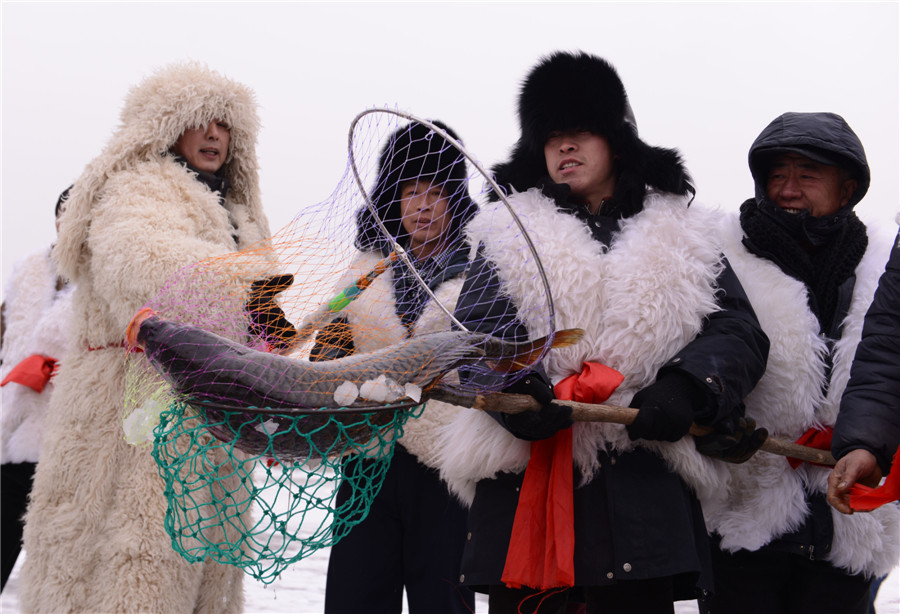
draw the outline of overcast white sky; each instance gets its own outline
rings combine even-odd
[[[888,227],[900,207],[900,34],[899,2],[797,3],[778,2],[476,3],[210,3],[1,2],[2,46],[2,170],[2,273],[4,284],[15,261],[54,239],[53,206],[59,193],[74,181],[113,133],[127,89],[161,66],[177,60],[196,59],[256,90],[263,127],[259,147],[263,198],[274,232],[303,208],[326,200],[341,180],[347,161],[347,132],[354,115],[369,107],[387,106],[447,122],[486,167],[504,158],[519,134],[514,108],[521,78],[540,57],[555,50],[586,50],[615,63],[628,91],[644,141],[681,150],[698,186],[698,200],[734,211],[753,191],[745,156],[752,141],[767,123],[784,111],[833,111],[843,115],[865,144],[873,177],[871,189],[857,210],[863,218]]]

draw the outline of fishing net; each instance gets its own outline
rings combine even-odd
[[[490,191],[499,189],[446,126],[381,108],[359,114],[350,128],[348,168],[335,191],[322,203],[305,209],[271,238],[247,249],[201,262],[176,274],[129,325],[128,339],[144,350],[127,354],[126,439],[137,445],[151,444],[169,503],[164,523],[176,550],[191,562],[207,559],[238,566],[262,582],[272,582],[286,566],[334,543],[365,518],[408,422],[427,410],[426,400],[437,387],[463,393],[491,390],[490,374],[504,361],[521,360],[521,347],[497,339],[523,340],[501,317],[489,336],[468,332],[453,314],[457,295],[441,295],[448,279],[461,276],[471,255],[462,230]],[[525,228],[511,215],[522,258],[534,262],[535,284],[547,284]],[[546,304],[520,316],[553,332],[553,308],[548,291]],[[494,298],[469,297],[470,306],[492,314]],[[540,346],[528,361],[541,358],[549,348]],[[350,496],[337,503],[337,484]]]

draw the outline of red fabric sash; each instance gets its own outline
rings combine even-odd
[[[572,429],[568,428],[549,438],[531,443],[531,455],[526,468],[501,581],[511,588],[530,587],[540,589],[574,586],[574,518],[572,448]],[[581,373],[568,376],[554,387],[556,398],[591,403],[603,403],[625,378],[620,372],[601,364],[585,362]]]
[[[853,485],[850,490],[849,506],[855,511],[871,511],[887,503],[900,500],[900,463],[900,446],[892,460],[892,470],[881,485],[875,488],[871,488],[858,483]]]
[[[830,451],[833,437],[833,427],[828,427],[821,428],[812,427],[799,438],[794,443],[817,449]],[[792,457],[787,456],[787,461],[793,469],[797,469],[803,462],[809,462]],[[818,463],[810,463],[810,464],[822,466],[829,466]]]
[[[38,354],[33,354],[19,362],[0,383],[0,387],[4,386],[11,382],[26,386],[38,393],[42,392],[49,381],[57,372],[57,361],[53,358]]]

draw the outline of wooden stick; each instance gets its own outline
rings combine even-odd
[[[528,395],[499,393],[478,394],[463,394],[435,388],[428,396],[437,400],[485,411],[491,411],[514,414],[526,411],[536,411],[541,408],[536,399]],[[634,408],[602,404],[593,404],[557,399],[554,403],[572,407],[572,420],[582,422],[605,422],[628,425],[633,422],[639,410]],[[829,451],[811,448],[769,436],[759,449],[767,452],[783,456],[788,456],[809,462],[833,466],[837,463]],[[689,431],[691,435],[701,436],[714,432],[711,427],[693,424]]]

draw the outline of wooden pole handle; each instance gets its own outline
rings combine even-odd
[[[537,411],[541,408],[539,402],[529,395],[501,393],[497,392],[484,394],[463,394],[441,389],[435,389],[428,394],[430,398],[474,409],[514,414],[526,411]],[[571,407],[573,421],[582,422],[604,422],[628,425],[633,422],[639,410],[634,408],[603,404],[594,404],[558,399],[554,403]],[[834,466],[836,462],[829,451],[813,448],[782,440],[769,436],[759,449],[770,453],[796,458],[803,461],[830,466]],[[711,427],[692,424],[689,434],[696,436],[701,436],[714,432]]]

